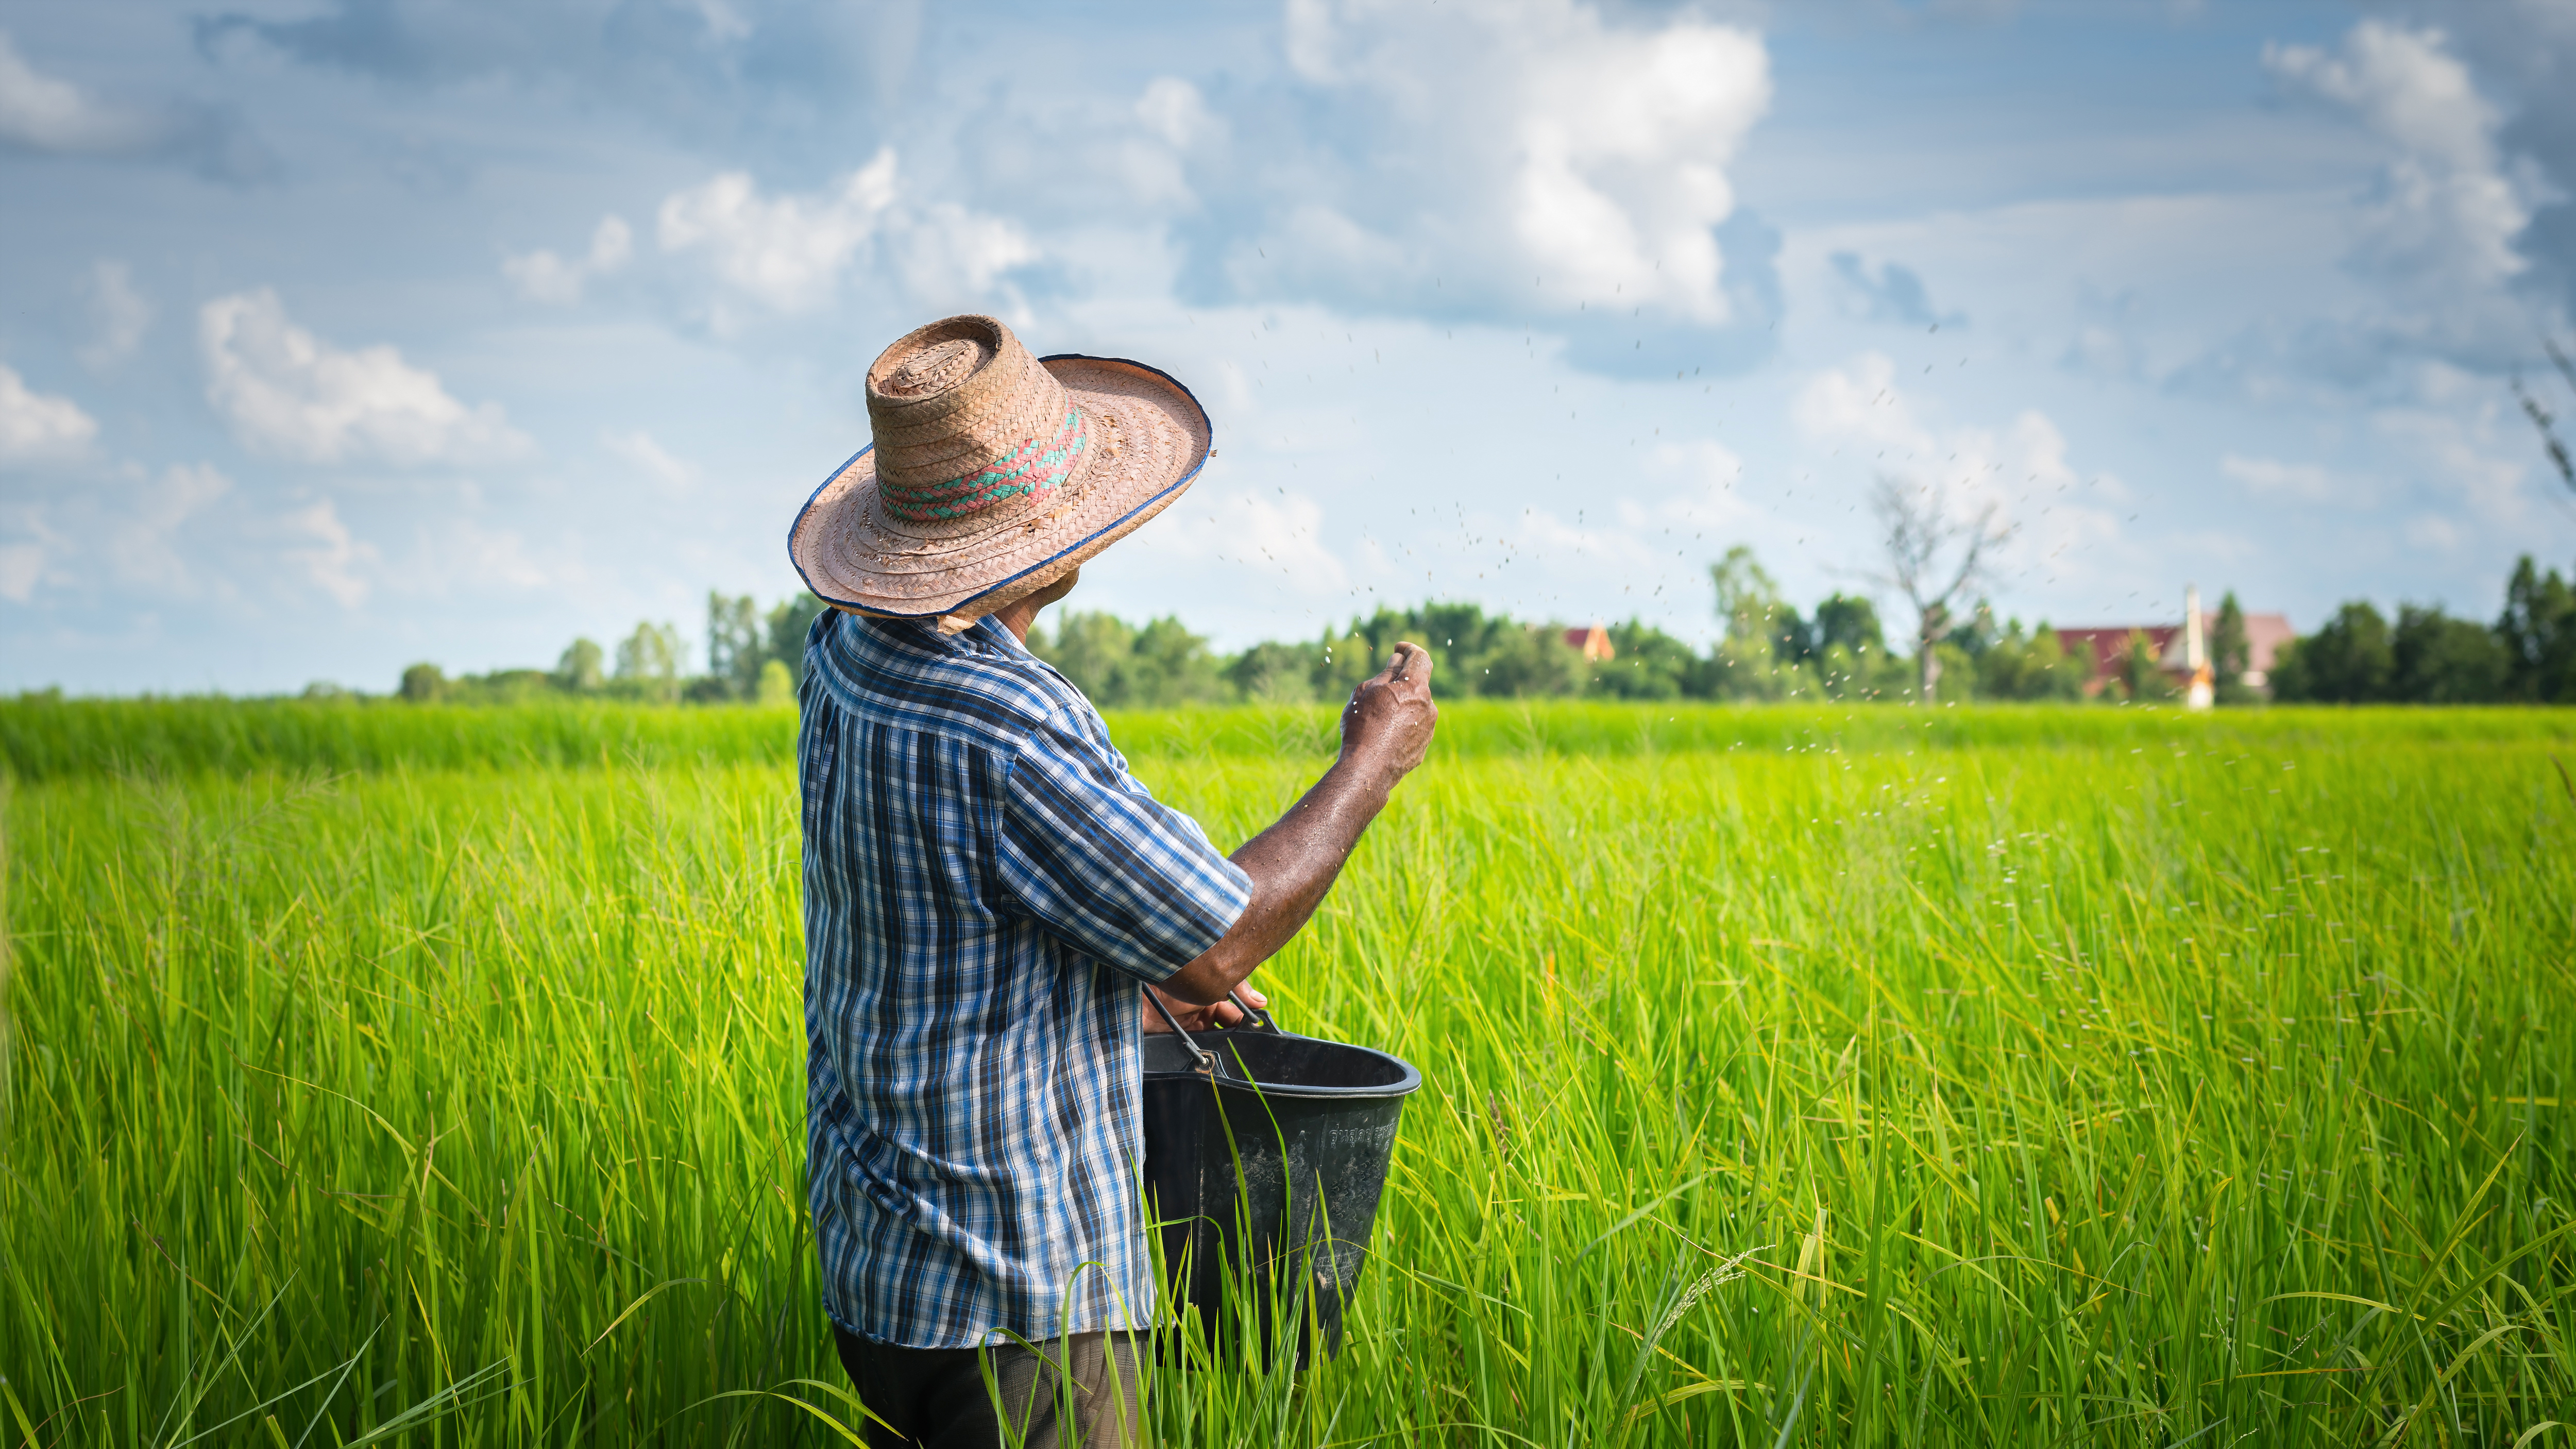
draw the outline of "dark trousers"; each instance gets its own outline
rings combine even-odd
[[[1144,1442],[1137,1420],[1138,1400],[1134,1334],[1094,1332],[1026,1345],[1009,1344],[983,1349],[914,1349],[877,1344],[834,1326],[838,1354],[865,1407],[895,1428],[869,1423],[864,1430],[869,1449],[994,1449],[1006,1445],[1043,1449],[1121,1449]],[[983,1361],[989,1357],[994,1385],[988,1390]],[[995,1413],[995,1389],[1004,1413]]]

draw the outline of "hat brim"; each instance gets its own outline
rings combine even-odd
[[[1131,360],[1060,354],[1039,359],[1087,416],[1115,419],[1116,452],[1096,455],[1073,501],[1049,513],[1005,519],[987,527],[923,537],[883,513],[871,444],[838,467],[811,496],[790,530],[790,558],[811,593],[827,604],[874,616],[913,619],[966,618],[989,612],[1042,586],[1142,525],[1185,492],[1212,453],[1212,425],[1193,393],[1167,373]]]

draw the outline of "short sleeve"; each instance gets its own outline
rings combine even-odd
[[[1152,983],[1163,981],[1201,955],[1229,930],[1250,903],[1250,877],[1216,850],[1194,821],[1154,800],[1107,749],[1059,730],[1043,730],[1027,738],[1008,775],[998,865],[1003,885],[1030,915],[1056,937],[1099,960]]]

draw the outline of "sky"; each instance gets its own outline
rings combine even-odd
[[[1652,622],[1698,642],[1717,633],[1707,565],[1749,544],[1794,601],[1870,592],[1900,628],[1867,501],[1879,480],[2010,528],[1987,582],[1998,614],[2071,626],[2175,620],[2188,583],[2312,628],[2350,597],[2493,617],[2517,555],[2576,565],[2576,511],[2511,386],[2576,419],[2541,338],[2576,339],[2576,0],[1655,4],[1608,0],[1366,0],[1025,6],[892,0],[11,0],[0,8],[0,690],[279,692],[323,681],[379,692],[420,659],[460,672],[551,663],[577,634],[609,642],[654,619],[702,644],[708,591],[780,599],[799,587],[783,542],[800,503],[868,437],[861,375],[902,331],[962,310],[999,315],[1035,350],[1135,357],[1173,372],[1208,406],[1218,452],[1185,499],[1087,567],[1071,606],[1182,619],[1224,648],[1317,631],[1380,605],[1463,598],[1526,618]]]

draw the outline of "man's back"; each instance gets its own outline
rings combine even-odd
[[[843,1328],[880,1342],[927,1349],[1145,1325],[1154,1298],[1134,1180],[1140,1156],[1137,982],[1166,979],[1220,939],[1249,902],[1249,881],[1188,819],[1159,805],[1132,778],[1082,695],[990,618],[951,638],[929,626],[826,612],[809,637],[799,749],[805,833],[810,1186],[828,1307]]]

